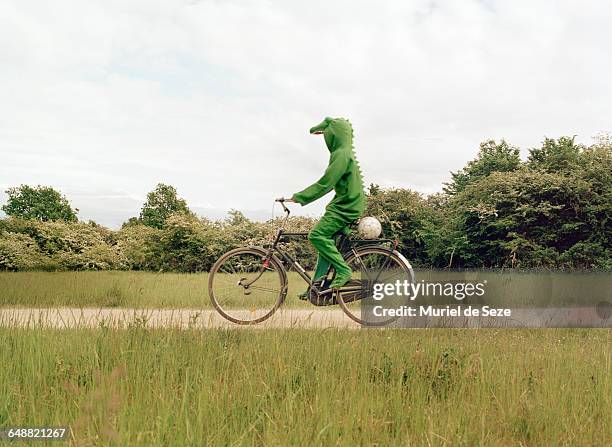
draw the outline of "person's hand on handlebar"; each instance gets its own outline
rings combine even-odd
[[[290,198],[282,198],[276,199],[276,201],[281,202],[285,202],[296,203],[296,202],[292,197]]]

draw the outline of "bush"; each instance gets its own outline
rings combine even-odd
[[[467,242],[458,257],[465,267],[498,267],[507,266],[523,268],[539,267],[588,268],[605,265],[610,257],[610,245],[606,243],[610,230],[603,229],[593,232],[593,224],[598,225],[602,217],[598,215],[599,209],[593,208],[594,196],[589,184],[582,179],[558,173],[522,169],[511,173],[495,173],[470,185],[453,199],[453,209],[460,223],[459,230],[465,235]]]
[[[307,270],[314,270],[316,262],[316,252],[306,237],[289,238],[282,244],[283,248],[292,256]],[[266,246],[272,243],[281,224],[282,218],[277,218],[263,223],[256,223],[257,229],[253,237],[245,239],[245,242],[250,245]],[[317,223],[316,219],[305,217],[290,217],[284,229],[289,232],[309,232]]]
[[[227,243],[227,235],[222,234],[218,225],[192,216],[181,214],[173,214],[166,219],[164,228],[160,236],[158,251],[160,259],[160,270],[186,272],[197,272],[209,270],[218,255],[226,249],[234,248],[231,244]]]
[[[167,218],[164,229],[160,233],[158,246],[156,247],[160,270],[168,271],[191,272],[208,271],[219,257],[229,250],[246,245],[265,246],[272,242],[280,223],[279,219],[262,223],[250,221],[246,219],[229,219],[223,222],[213,222],[180,213],[176,213]],[[305,268],[313,268],[316,261],[314,251],[305,237],[304,239],[290,241],[285,244],[285,249],[297,257]],[[287,231],[308,231],[314,223],[313,219],[303,218],[291,218],[286,226]]]
[[[160,246],[161,230],[141,224],[125,226],[116,233],[117,248],[120,255],[120,259],[124,267],[129,270],[160,270],[160,264],[159,256]]]
[[[35,242],[30,236],[23,234],[8,232],[4,231],[0,231],[0,270],[11,270],[15,271],[19,270],[44,269],[45,259],[39,251]]]
[[[520,161],[518,149],[505,142],[488,141],[482,144],[476,158],[454,174],[444,193],[425,196],[407,189],[384,189],[371,185],[366,213],[381,219],[384,237],[398,240],[400,249],[415,266],[438,267],[594,268],[612,269],[612,139],[602,135],[591,148],[576,144],[573,138],[545,139],[540,148],[531,149],[527,162]],[[162,213],[158,224],[145,226],[142,219],[132,219],[119,231],[111,231],[94,223],[29,220],[18,218],[0,219],[0,270],[41,269],[102,270],[120,269],[195,272],[208,271],[219,256],[231,249],[245,245],[266,246],[273,241],[281,221],[252,222],[238,211],[231,211],[226,221],[214,222],[194,216],[176,196],[174,189],[161,184],[155,194],[149,196],[149,205]],[[314,269],[316,254],[305,237],[285,242],[284,247],[307,269]],[[287,231],[307,232],[316,224],[316,219],[297,217],[287,221]]]
[[[46,222],[13,218],[1,220],[0,229],[7,233],[13,233],[28,237],[36,248],[42,261],[38,264],[46,269],[69,270],[100,270],[125,268],[118,250],[114,242],[113,233],[109,230],[98,225],[79,222]],[[8,238],[3,235],[2,239]]]
[[[414,266],[432,265],[432,258],[443,257],[443,253],[438,253],[443,235],[443,219],[439,209],[434,204],[436,198],[427,199],[417,192],[405,189],[398,189],[382,190],[374,188],[375,192],[368,197],[368,205],[365,214],[379,219],[382,225],[384,237],[399,240],[398,249],[410,259]]]

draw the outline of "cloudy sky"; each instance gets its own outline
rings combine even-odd
[[[327,152],[320,137],[309,136],[307,129],[325,116],[349,117],[355,129],[355,145],[367,183],[412,188],[425,193],[439,191],[452,170],[459,169],[474,156],[481,140],[504,138],[524,151],[539,144],[544,136],[577,135],[577,140],[588,144],[598,132],[612,130],[612,5],[605,1],[482,0],[442,1],[301,1],[63,0],[45,1],[2,0],[0,10],[0,190],[23,183],[50,185],[60,189],[80,211],[80,219],[92,219],[113,227],[137,213],[147,192],[159,182],[171,183],[199,214],[218,218],[229,208],[238,208],[257,218],[269,217],[273,198],[292,194],[316,180],[327,164]],[[302,208],[301,213],[317,215],[325,201]]]

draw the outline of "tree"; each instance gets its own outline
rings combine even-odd
[[[50,187],[44,186],[40,186],[32,187],[28,185],[20,185],[22,186],[10,188],[5,191],[8,196],[7,204],[1,208],[9,216],[27,219],[45,221],[58,221],[77,222],[77,217],[78,209],[72,209],[69,202],[66,197],[59,192]]]
[[[531,168],[543,170],[547,172],[568,172],[578,168],[581,154],[585,147],[575,143],[575,136],[572,137],[561,137],[556,140],[549,138],[545,138],[541,148],[536,148],[530,149],[530,154],[528,158],[528,163]]]
[[[236,226],[250,222],[249,221],[249,220],[241,211],[233,209],[228,210],[228,216],[225,220],[225,222],[229,224],[229,225]]]
[[[381,222],[384,236],[393,239],[397,239],[399,243],[398,249],[407,255],[415,265],[419,266],[428,264],[427,242],[430,238],[424,232],[436,227],[436,215],[432,208],[421,194],[407,189],[389,189],[385,190],[378,188],[375,194],[369,195],[365,214],[376,217]]]
[[[185,200],[178,197],[176,189],[172,186],[159,183],[154,191],[147,193],[147,199],[141,210],[139,219],[142,224],[155,228],[163,228],[166,220],[170,215],[175,213],[184,214],[192,216],[194,215],[187,205]]]
[[[368,190],[367,194],[370,196],[374,196],[380,193],[381,191],[381,187],[377,184],[371,183],[368,189]]]
[[[489,175],[494,172],[509,172],[517,170],[521,164],[519,148],[509,145],[503,138],[499,144],[494,140],[489,140],[480,144],[480,148],[476,159],[472,160],[462,169],[456,172],[451,172],[452,182],[445,184],[444,191],[451,195],[457,194],[463,190],[469,185]]]
[[[609,192],[598,192],[594,182],[583,176],[534,170],[525,166],[511,173],[495,173],[472,184],[451,200],[452,213],[458,217],[459,231],[467,237],[467,243],[457,255],[459,263],[465,267],[499,267],[503,266],[525,268],[537,267],[554,268],[610,268],[612,251],[610,242],[612,238],[607,217],[612,203]],[[593,168],[594,177],[598,178],[604,175],[604,164]]]

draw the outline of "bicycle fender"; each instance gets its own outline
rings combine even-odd
[[[409,261],[405,258],[403,254],[396,250],[394,250],[393,253],[399,258],[400,258],[403,263],[405,263],[405,264],[410,271],[412,279],[413,278],[415,278],[413,269]]]
[[[408,260],[402,253],[397,250],[392,250],[392,252],[389,248],[375,244],[369,244],[359,247],[360,248],[380,248],[389,253],[392,253],[398,257],[405,265],[410,272],[412,278],[415,278],[414,272],[413,268]]]

